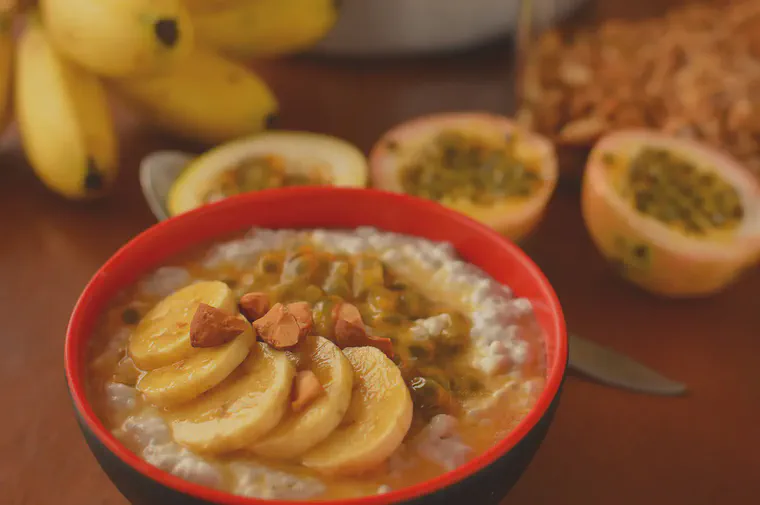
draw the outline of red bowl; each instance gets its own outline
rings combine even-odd
[[[151,466],[120,443],[96,416],[85,394],[85,351],[98,317],[113,297],[144,274],[189,248],[252,226],[275,228],[352,228],[367,224],[384,230],[452,243],[463,258],[481,268],[495,279],[512,287],[515,293],[532,301],[537,318],[546,334],[547,374],[546,387],[533,408],[514,430],[488,450],[457,469],[430,480],[385,494],[350,500],[322,501],[310,503],[378,505],[383,504],[499,503],[528,465],[544,437],[557,405],[566,369],[568,343],[561,307],[551,286],[537,266],[516,246],[490,229],[462,215],[430,201],[376,190],[305,187],[263,191],[227,199],[192,211],[153,226],[122,247],[93,277],[78,300],[70,320],[65,340],[65,369],[68,386],[79,423],[88,444],[101,466],[125,497],[136,505],[207,504],[243,505],[304,504],[308,501],[263,500],[240,497],[186,481]]]

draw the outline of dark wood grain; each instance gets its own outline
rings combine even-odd
[[[662,301],[630,287],[611,274],[591,244],[580,217],[578,195],[572,191],[558,192],[544,222],[525,247],[550,278],[563,302],[569,326],[577,333],[617,349],[689,384],[692,393],[684,399],[671,399],[643,396],[607,388],[576,378],[569,378],[555,424],[536,459],[505,504],[661,505],[747,504],[760,496],[760,445],[757,434],[760,423],[760,312],[758,306],[760,275],[756,270],[722,295],[702,301]],[[28,168],[13,131],[7,132],[0,154],[0,383],[0,503],[11,505],[122,505],[126,503],[96,465],[76,427],[63,381],[62,354],[64,331],[71,308],[89,277],[118,247],[154,221],[138,190],[137,167],[141,155],[160,147],[186,147],[119,112],[123,155],[120,183],[111,197],[94,203],[70,203],[45,190]],[[361,62],[297,59],[257,65],[279,94],[284,108],[280,127],[318,131],[345,137],[366,151],[384,129],[411,116],[450,109],[481,109],[509,113],[509,47],[497,46],[454,57],[435,57],[421,60]],[[621,12],[640,12],[653,2],[602,2],[602,10],[613,12],[610,4],[623,5]]]

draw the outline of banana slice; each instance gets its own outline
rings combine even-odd
[[[306,453],[302,459],[303,465],[328,474],[358,474],[373,468],[387,459],[399,446],[407,433],[411,423],[413,407],[411,397],[397,366],[380,351],[372,347],[360,347],[342,350],[354,369],[354,385],[351,403],[341,425],[325,440]]]
[[[253,348],[247,359],[223,382],[203,396],[169,413],[173,434],[175,441],[195,450],[214,453],[236,450],[250,445],[277,425],[289,404],[292,381],[295,373],[295,368],[286,353],[272,349],[264,343],[258,343]]]
[[[136,387],[152,404],[159,406],[171,406],[192,400],[225,380],[247,357],[255,340],[253,329],[247,324],[247,330],[230,342],[220,346],[200,349],[193,348],[194,353],[187,358],[172,364],[146,372],[138,381]]]
[[[151,370],[179,362],[198,352],[191,344],[189,335],[190,323],[199,304],[204,303],[231,313],[237,312],[236,300],[233,292],[228,285],[220,281],[206,281],[193,284],[179,290],[160,301],[140,322],[130,337],[129,352],[137,367],[143,370]]]
[[[301,412],[289,411],[275,429],[265,436],[252,447],[252,452],[261,456],[279,459],[291,459],[299,456],[324,439],[337,427],[347,411],[352,396],[353,370],[349,361],[335,344],[322,337],[311,337],[303,342],[299,353],[308,364],[308,368],[313,371],[324,388],[325,394]]]

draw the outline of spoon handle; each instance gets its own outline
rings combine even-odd
[[[685,394],[687,390],[686,385],[669,379],[649,368],[624,355],[577,336],[569,335],[569,366],[573,369],[608,386],[618,387],[641,393],[665,396],[676,396]]]
[[[192,155],[178,151],[156,151],[144,157],[140,165],[140,182],[143,195],[156,218],[160,221],[167,219],[169,215],[166,205],[167,196],[174,182],[184,169],[188,162],[192,160]]]

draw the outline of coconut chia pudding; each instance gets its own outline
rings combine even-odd
[[[386,492],[426,480],[462,465],[503,438],[532,407],[545,382],[544,338],[528,300],[520,298],[476,267],[460,259],[451,245],[365,227],[352,230],[257,230],[191,251],[141,279],[112,300],[97,326],[88,363],[88,395],[105,425],[129,448],[152,465],[186,480],[243,496],[276,499],[322,499],[356,497]]]

